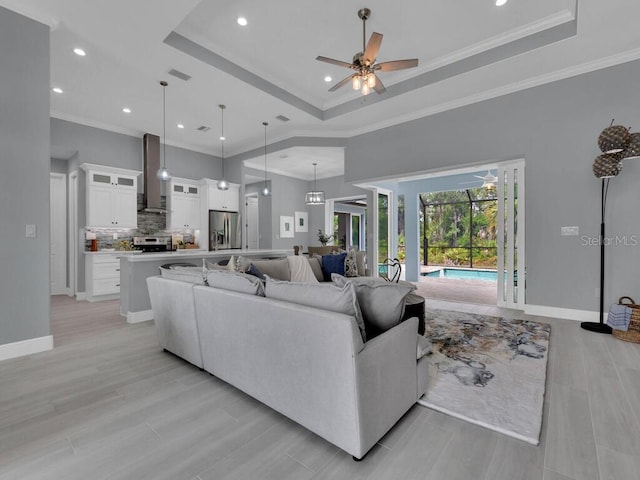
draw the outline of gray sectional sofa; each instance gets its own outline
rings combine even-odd
[[[242,293],[231,283],[220,284],[224,289],[189,282],[188,278],[178,280],[156,276],[147,279],[158,339],[162,347],[234,386],[312,431],[350,454],[356,459],[362,458],[393,426],[425,392],[427,372],[426,358],[416,359],[418,321],[415,317],[403,322],[365,343],[354,316],[325,309],[265,297],[256,292]]]

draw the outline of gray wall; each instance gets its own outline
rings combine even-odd
[[[49,27],[0,7],[0,106],[0,164],[3,170],[0,179],[0,244],[4,246],[0,251],[0,262],[4,274],[0,280],[0,345],[50,335],[49,280],[49,183],[50,161],[49,122]],[[25,238],[25,224],[36,224],[37,238]]]
[[[259,195],[260,235],[260,248],[287,249],[293,250],[293,245],[302,245],[306,248],[309,244],[310,239],[316,236],[309,236],[314,232],[310,227],[308,233],[294,232],[294,238],[280,238],[280,216],[289,216],[294,217],[296,211],[305,211],[311,213],[313,207],[305,205],[305,194],[312,187],[312,182],[276,174],[269,172],[268,177],[272,195],[266,198]],[[264,185],[264,181],[245,186],[245,193],[260,192]],[[246,168],[244,172],[253,175],[263,175],[262,171]]]
[[[68,171],[78,170],[78,225],[82,229],[85,224],[86,214],[86,183],[84,171],[78,169],[80,164],[87,163],[143,171],[143,162],[142,137],[134,137],[54,118],[50,120],[51,130],[51,147],[56,150],[65,151],[78,151],[69,161]],[[166,165],[172,175],[176,177],[198,180],[202,178],[218,179],[222,171],[220,158],[213,156],[167,145],[167,156]],[[80,250],[77,257],[78,271],[77,287],[80,292],[85,290],[84,260],[85,254]],[[142,193],[144,186],[143,177],[139,176],[138,191]],[[226,174],[229,181],[239,181],[234,177]],[[84,241],[79,241],[80,249],[84,247]],[[230,170],[227,162],[227,173]],[[165,194],[163,185],[162,193]]]
[[[595,292],[599,284],[599,247],[584,245],[583,235],[598,238],[600,218],[600,181],[592,175],[591,163],[599,153],[596,142],[599,133],[614,117],[617,122],[640,131],[640,97],[637,93],[637,80],[640,76],[640,60],[624,64],[442,113],[349,139],[346,154],[346,181],[351,182],[402,175],[443,168],[521,158],[526,159],[526,233],[527,303],[595,311],[599,308]],[[640,180],[640,160],[626,161],[621,176],[612,180],[608,206],[607,229],[609,235],[640,235],[640,218],[638,184]],[[607,248],[605,306],[625,294],[640,296],[640,279],[635,268],[640,262],[640,246],[619,246]],[[560,237],[560,226],[580,226],[580,237]]]

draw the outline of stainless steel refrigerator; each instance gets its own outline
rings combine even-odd
[[[242,245],[241,238],[241,233],[242,227],[240,219],[240,214],[236,212],[209,210],[209,250],[240,249]]]

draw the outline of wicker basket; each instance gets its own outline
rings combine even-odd
[[[636,343],[640,343],[640,305],[636,304],[632,298],[624,296],[620,298],[618,303],[632,309],[632,313],[630,323],[627,331],[623,331],[614,329],[612,332],[613,336],[621,340]]]

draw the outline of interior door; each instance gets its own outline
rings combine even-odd
[[[506,164],[498,166],[498,183],[497,187],[498,203],[498,272],[504,272],[504,275],[498,275],[497,282],[497,293],[498,305],[509,308],[524,309],[525,301],[526,276],[525,255],[525,183],[524,179],[525,169],[524,159],[516,162]]]
[[[66,242],[66,234],[67,228],[66,223],[66,179],[65,175],[52,173],[50,176],[50,294],[53,295],[65,294],[67,292],[66,277],[66,267],[67,263],[66,254],[67,249]]]
[[[259,227],[258,202],[257,196],[246,196],[246,225],[245,223],[246,230],[246,242],[245,247],[248,249],[258,249]]]

